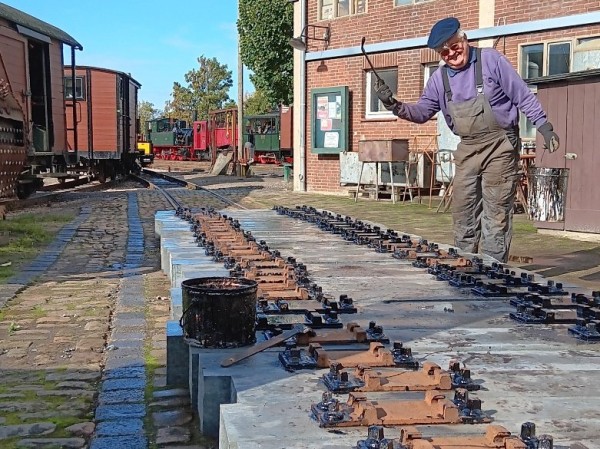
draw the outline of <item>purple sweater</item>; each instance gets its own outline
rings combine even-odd
[[[505,129],[517,126],[519,119],[518,110],[521,110],[536,127],[544,124],[547,120],[546,115],[536,97],[504,56],[495,49],[486,48],[482,49],[484,93],[490,104],[498,124]],[[423,123],[432,118],[437,112],[441,110],[449,127],[454,131],[452,120],[448,112],[447,103],[442,80],[442,70],[436,70],[429,80],[419,100],[414,104],[398,103],[393,112],[400,118],[417,123]],[[461,102],[476,97],[475,76],[475,62],[470,62],[462,69],[457,71],[449,70],[449,78],[453,102]],[[471,46],[471,61],[476,60],[476,53]]]

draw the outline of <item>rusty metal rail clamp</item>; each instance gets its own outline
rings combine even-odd
[[[526,436],[527,432],[526,427],[533,423],[525,423],[522,427],[522,433],[521,437],[514,435],[503,426],[495,425],[488,425],[483,434],[477,435],[444,436],[424,437],[417,428],[410,426],[401,428],[399,439],[385,437],[383,426],[369,426],[367,440],[359,440],[354,448],[359,449],[454,449],[458,448],[481,449],[553,449],[553,438],[545,434],[539,438]]]
[[[469,399],[466,390],[456,390],[454,400],[448,400],[444,394],[436,390],[425,391],[424,401],[385,400],[369,401],[366,395],[359,393],[350,393],[347,402],[343,403],[334,398],[329,391],[323,393],[322,401],[311,406],[312,415],[321,427],[343,427],[381,425],[381,426],[431,424],[485,423],[492,420],[481,412],[481,401]]]

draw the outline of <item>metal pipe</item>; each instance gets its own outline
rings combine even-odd
[[[79,162],[78,161],[78,142],[77,119],[77,109],[76,86],[76,75],[75,52],[76,48],[73,46],[71,46],[71,77],[72,89],[73,111],[72,110],[73,118],[73,147],[75,159],[75,163]],[[65,162],[68,163],[67,155],[65,155]]]
[[[297,183],[300,191],[306,191],[306,107],[306,52],[302,51],[300,54],[301,63],[300,64],[300,102],[300,125],[299,144],[300,162],[298,166],[297,174],[294,175],[297,179]],[[307,0],[301,0],[300,5],[300,22],[301,28],[305,28],[307,20],[306,16]]]

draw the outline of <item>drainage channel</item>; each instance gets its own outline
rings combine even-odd
[[[127,219],[128,229],[127,252],[123,274],[112,320],[112,331],[107,342],[108,351],[95,413],[96,429],[91,441],[90,449],[112,449],[116,448],[139,449],[147,449],[148,441],[144,431],[144,419],[146,415],[145,395],[146,379],[146,371],[144,357],[145,321],[145,307],[143,283],[143,276],[136,271],[142,265],[144,253],[144,239],[142,223],[139,214],[137,193],[128,193],[128,204]]]

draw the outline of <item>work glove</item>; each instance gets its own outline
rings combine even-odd
[[[392,92],[388,85],[384,83],[379,83],[375,86],[376,90],[376,93],[379,99],[383,104],[385,108],[392,111],[398,102],[393,96]]]
[[[557,134],[553,130],[553,125],[549,122],[547,122],[537,128],[538,132],[541,134],[545,141],[544,145],[547,150],[551,153],[555,152],[559,148],[560,144],[559,138]]]

